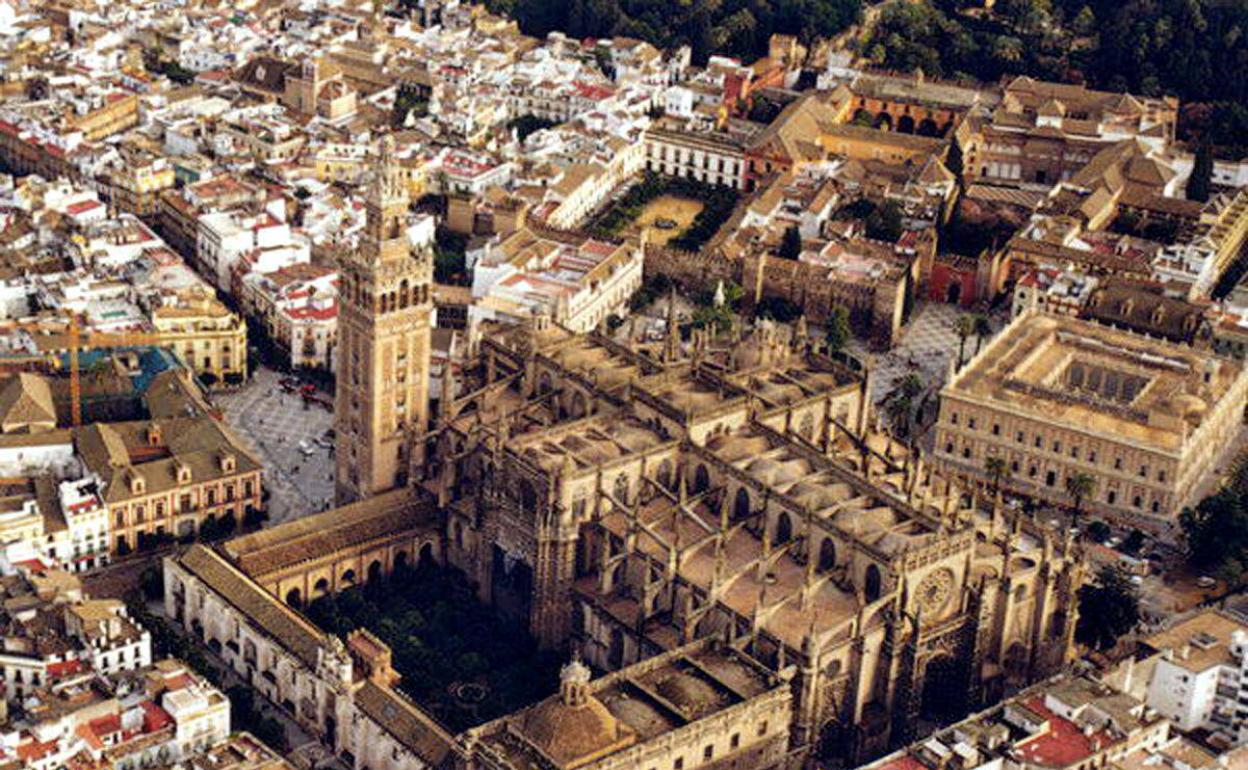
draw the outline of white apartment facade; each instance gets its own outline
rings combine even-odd
[[[163,693],[160,706],[175,720],[175,733],[172,754],[179,759],[183,759],[228,738],[230,734],[230,704],[227,698],[209,685],[196,685]]]
[[[630,297],[641,285],[644,259],[641,249],[626,245],[609,244],[590,240],[576,246],[547,242],[533,250],[525,248],[532,236],[519,232],[498,246],[492,246],[475,268],[472,294],[474,301],[469,308],[469,329],[475,329],[484,320],[524,321],[539,313],[577,333],[586,333],[595,329],[610,315],[621,310]],[[509,255],[512,248],[519,249],[519,256]]]
[[[1145,645],[1155,651],[1155,662],[1147,691],[1147,704],[1184,731],[1206,729],[1231,745],[1248,743],[1248,624],[1216,610],[1206,609],[1143,641]]]
[[[199,218],[196,249],[197,262],[218,289],[231,292],[233,268],[246,255],[252,270],[259,272],[271,272],[287,265],[309,262],[311,255],[310,244],[294,237],[289,223],[267,210],[256,214],[245,214],[234,211],[218,211],[205,214]]]

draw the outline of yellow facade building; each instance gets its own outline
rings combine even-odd
[[[199,376],[210,375],[217,381],[247,377],[247,337],[246,322],[209,293],[198,292],[181,298],[175,304],[156,307],[151,311],[151,321],[161,346],[172,348]]]
[[[261,467],[221,422],[211,417],[178,417],[169,419],[88,425],[79,431],[75,442],[86,466],[103,480],[103,498],[108,510],[112,551],[123,553],[159,536],[184,536],[198,531],[205,521],[231,519],[240,524],[247,513],[261,507]]]

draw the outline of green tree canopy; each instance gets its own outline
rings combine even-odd
[[[1065,487],[1067,494],[1071,497],[1074,516],[1075,526],[1079,525],[1078,520],[1082,512],[1082,503],[1094,494],[1096,487],[1096,478],[1084,472],[1077,472],[1066,476]]]
[[[964,360],[965,345],[966,339],[974,334],[976,326],[974,316],[963,314],[957,317],[953,324],[953,329],[959,340],[958,361],[959,368]]]
[[[1095,582],[1085,585],[1079,589],[1079,619],[1076,629],[1076,640],[1097,650],[1107,650],[1113,647],[1121,636],[1133,629],[1140,619],[1138,594],[1125,571],[1116,566],[1106,565],[1098,571]]]
[[[890,243],[895,242],[903,233],[902,209],[895,201],[889,200],[876,208],[865,218],[865,229],[868,237]]]
[[[800,255],[802,247],[802,240],[797,225],[790,225],[784,232],[782,240],[778,252],[778,256],[787,259],[796,260]]]
[[[862,0],[687,0],[677,3],[666,0],[486,0],[490,10],[516,18],[525,33],[541,37],[554,30],[562,30],[574,38],[622,36],[636,37],[668,50],[686,44],[691,47],[695,62],[702,63],[712,54],[719,53],[751,59],[765,54],[769,36],[778,33],[794,35],[805,43],[835,35],[858,21],[862,10]]]
[[[1179,519],[1184,534],[1189,562],[1197,569],[1225,580],[1233,588],[1241,588],[1248,585],[1248,463],[1241,457],[1223,488],[1202,500],[1195,508],[1190,508],[1182,512]]]
[[[993,456],[985,458],[985,469],[991,480],[994,492],[1000,488],[1001,481],[1009,472],[1009,465],[1003,457]]]
[[[852,334],[849,323],[848,313],[842,306],[834,306],[826,325],[825,339],[828,352],[833,353],[842,350],[851,338]]]
[[[1112,533],[1111,529],[1108,524],[1100,520],[1093,520],[1087,527],[1086,533],[1091,540],[1098,543],[1102,543],[1109,539]]]
[[[1190,200],[1203,202],[1208,200],[1210,195],[1213,170],[1213,155],[1212,148],[1208,141],[1202,141],[1197,148],[1192,171],[1186,187],[1186,197]]]

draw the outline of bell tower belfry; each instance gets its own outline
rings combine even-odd
[[[358,248],[340,258],[337,387],[335,409],[336,503],[340,505],[407,485],[413,447],[423,445],[421,438],[428,426],[428,383],[431,346],[433,253],[429,246],[414,253],[406,233],[409,202],[406,171],[394,156],[394,139],[388,136],[382,139],[366,200],[366,223]]]

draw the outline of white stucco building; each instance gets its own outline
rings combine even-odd
[[[1145,646],[1155,652],[1154,665],[1147,689],[1147,704],[1182,730],[1206,729],[1232,745],[1248,742],[1248,625],[1217,610],[1208,609],[1142,641]]]

